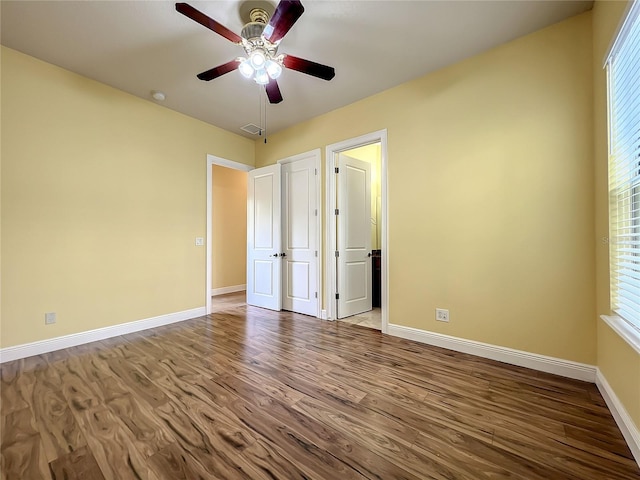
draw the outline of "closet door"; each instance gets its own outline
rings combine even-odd
[[[281,281],[281,255],[282,251],[281,240],[281,166],[277,164],[271,166],[255,169],[248,173],[247,244],[247,304],[275,310],[281,310],[282,304]]]

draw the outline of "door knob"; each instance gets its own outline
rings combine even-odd
[[[285,254],[284,252],[280,254],[281,257],[285,257],[286,256],[286,252]]]

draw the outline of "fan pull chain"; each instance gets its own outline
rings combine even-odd
[[[264,125],[265,135],[264,142],[266,145],[267,141],[267,99],[266,88],[265,86],[264,93],[265,91],[264,100]]]
[[[258,90],[258,94],[259,114],[259,118],[258,122],[260,127],[259,134],[261,137],[262,135],[263,129],[262,118],[263,120],[262,111],[262,90],[263,90],[259,85]]]
[[[267,98],[266,87],[259,86],[259,125],[260,123],[259,135],[262,136],[264,131],[264,143],[267,144]],[[262,95],[264,91],[264,96]]]

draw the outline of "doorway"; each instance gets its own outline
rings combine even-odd
[[[326,319],[336,320],[356,312],[364,312],[360,318],[352,317],[349,322],[379,328],[386,334],[388,326],[388,289],[387,184],[387,148],[386,129],[327,146],[326,151],[327,166],[326,193],[327,216],[325,229],[327,251],[325,268],[326,274]],[[376,304],[381,306],[376,313],[371,307]],[[353,218],[349,219],[345,216],[350,214]]]
[[[381,223],[381,194],[380,190],[381,148],[380,142],[370,144],[341,152],[338,156],[337,207],[339,212],[336,223],[337,231],[337,284],[339,292],[337,319],[343,322],[381,330],[381,249],[379,240]]]
[[[234,181],[243,181],[246,187],[246,176],[254,167],[207,154],[207,217],[206,226],[207,230],[206,245],[206,314],[212,313],[212,296],[243,291],[246,287],[246,274],[243,259],[246,259],[246,233],[239,243],[225,243],[233,239],[225,234],[231,229],[236,235],[246,230],[245,214],[238,220],[234,218],[233,212],[219,207],[227,207],[226,202],[222,205],[222,198],[228,195],[233,198],[233,203],[237,205],[243,203],[246,210],[246,188],[244,190],[244,198],[234,198],[243,193],[240,184],[235,189],[229,184],[230,192],[214,192],[214,185],[224,178]],[[214,179],[215,174],[220,175]],[[242,204],[237,207],[242,209]]]

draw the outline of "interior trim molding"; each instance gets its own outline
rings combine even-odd
[[[460,338],[399,325],[389,324],[388,333],[395,336],[419,342],[498,361],[571,378],[595,383],[596,377],[596,370],[595,366],[509,348]]]
[[[15,360],[88,343],[170,324],[206,315],[206,307],[200,307],[192,309],[125,323],[77,333],[29,343],[0,349],[0,363]]]
[[[221,295],[231,293],[233,293],[246,290],[246,284],[241,284],[243,285],[239,285],[223,287],[212,289],[210,295],[213,296]]]
[[[219,157],[207,153],[207,163],[212,165],[216,165],[237,170],[248,172],[256,168],[253,166]]]
[[[387,128],[325,146],[325,183],[326,187],[325,198],[326,212],[333,212],[337,206],[335,201],[337,189],[336,181],[334,172],[337,165],[337,159],[340,152],[375,143],[380,143],[381,165],[380,179],[381,183],[381,243],[380,247],[382,251],[381,276],[381,333],[388,333],[389,320],[389,260],[388,209],[389,199],[388,176],[388,157]],[[326,302],[325,306],[328,320],[337,320],[337,300],[334,296],[337,292],[336,267],[334,253],[337,249],[336,240],[336,224],[333,217],[325,214],[325,238],[324,251],[326,252],[325,269],[327,279],[324,286]]]
[[[601,315],[600,318],[625,341],[640,355],[640,332],[634,328],[620,317],[616,315]]]
[[[604,375],[598,367],[596,374],[596,384],[624,437],[637,463],[640,467],[640,431],[606,379]]]

